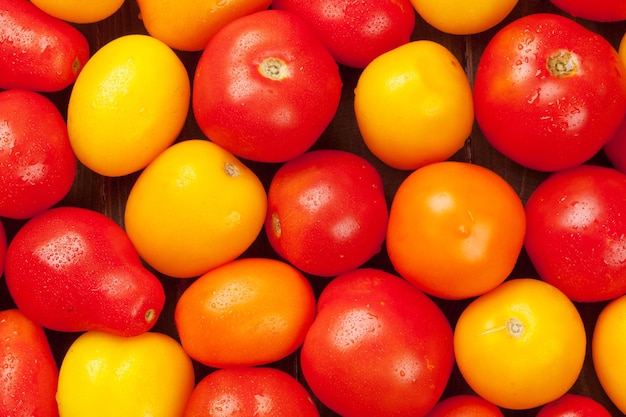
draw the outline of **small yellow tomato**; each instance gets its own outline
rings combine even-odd
[[[73,0],[31,0],[32,3],[50,15],[66,21],[81,24],[94,23],[105,19],[112,15],[120,9],[125,0],[101,0],[95,1]]]
[[[89,59],[74,84],[68,104],[67,121],[70,142],[77,157],[85,166],[102,175],[109,176],[122,176],[142,169],[155,157],[176,140],[186,120],[190,103],[190,80],[184,65],[172,49],[160,41],[147,35],[134,34],[121,36],[106,44]]]
[[[255,173],[248,168],[229,152],[209,140],[193,139],[175,144],[158,156],[140,175],[130,191],[125,210],[125,227],[128,235],[143,259],[156,270],[173,277],[186,278],[200,275],[242,254],[254,241],[262,228],[267,208],[267,197],[263,185]]]
[[[72,343],[63,360],[59,371],[58,388],[56,397],[61,417],[101,417],[122,416],[179,417],[183,416],[186,403],[194,388],[195,378],[193,365],[191,360],[176,340],[162,333],[148,332],[132,337],[125,337],[97,331],[89,331],[81,335]]]
[[[430,40],[421,40],[408,43],[383,54],[371,61],[360,75],[355,91],[354,106],[358,127],[366,145],[372,153],[386,164],[399,169],[415,169],[430,163],[446,160],[462,147],[471,132],[474,120],[473,99],[469,80],[458,60],[446,47]]]

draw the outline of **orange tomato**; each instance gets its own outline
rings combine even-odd
[[[457,322],[454,332],[454,347],[457,364],[462,375],[469,385],[477,394],[500,407],[512,409],[527,409],[541,406],[562,396],[573,386],[581,371],[586,354],[586,336],[584,324],[574,304],[557,288],[538,279],[521,278],[508,281],[476,299],[463,310]]]
[[[468,78],[456,57],[444,46],[429,40],[420,40],[407,43],[380,55],[368,64],[360,75],[355,89],[354,108],[358,127],[365,143],[371,152],[386,164],[399,169],[414,169],[430,163],[447,159],[463,146],[472,129],[474,116],[472,92]]]
[[[199,362],[211,367],[250,366],[265,364],[281,359],[295,351],[303,342],[305,335],[313,320],[315,308],[315,298],[311,287],[304,275],[291,265],[278,260],[262,258],[243,258],[226,264],[207,272],[186,289],[178,301],[175,310],[175,323],[183,347],[188,354]]]
[[[594,368],[601,385],[608,396],[621,412],[626,414],[626,378],[626,358],[623,354],[626,350],[626,296],[621,296],[608,304],[601,312],[596,322],[592,340],[592,356]]]
[[[196,51],[203,50],[209,39],[220,29],[230,22],[238,18],[269,7],[272,0],[137,0],[141,18],[148,33],[175,49],[186,51]]]
[[[60,19],[70,22],[82,24],[94,23],[105,19],[109,17],[119,10],[123,4],[125,0],[101,0],[95,1],[73,0],[31,0],[31,2],[48,14]]]
[[[621,39],[618,48],[618,53],[625,65],[626,63],[626,32]]]
[[[399,274],[425,292],[441,298],[458,299],[480,295],[494,288],[505,280],[512,271],[523,245],[526,221],[523,205],[515,190],[499,175],[485,167],[463,162],[445,161],[424,166],[410,174],[399,186],[391,205],[386,242],[389,258]]]

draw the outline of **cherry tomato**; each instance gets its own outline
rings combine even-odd
[[[281,10],[266,10],[235,19],[213,36],[202,53],[195,72],[192,99],[193,112],[200,128],[208,138],[239,157],[262,162],[282,162],[301,154],[314,144],[333,118],[340,100],[342,83],[336,62],[306,22],[294,14]]]
[[[441,396],[451,374],[454,361],[451,326],[438,306],[423,293],[404,280],[385,271],[374,269],[358,269],[334,278],[324,289],[318,301],[317,315],[305,339],[301,352],[301,365],[303,376],[316,397],[329,408],[344,417],[360,417],[401,416],[423,417],[431,410]]]
[[[602,22],[613,22],[622,20],[626,20],[626,3],[622,0],[599,0],[591,2],[587,0],[550,0],[552,4],[575,17]]]
[[[552,14],[531,14],[520,18],[503,27],[488,43],[480,59],[475,78],[474,93],[476,121],[487,140],[500,152],[525,167],[543,171],[556,171],[583,163],[595,154],[613,137],[626,111],[626,69],[616,50],[607,40],[568,18]]]
[[[626,293],[626,203],[626,175],[612,168],[590,165],[580,165],[551,175],[534,190],[526,204],[527,228],[525,247],[529,257],[541,278],[557,287],[573,300],[583,302],[608,300]]]
[[[611,415],[607,409],[593,398],[577,394],[568,393],[558,399],[551,402],[543,406],[535,417],[610,417]]]
[[[357,68],[363,68],[377,56],[409,41],[415,26],[415,12],[409,0],[368,0],[364,1],[340,0],[305,1],[297,0],[273,0],[272,8],[290,11],[301,17],[312,27],[338,63]]]
[[[476,395],[466,394],[459,394],[447,398],[437,403],[433,409],[428,413],[426,417],[503,417],[503,414],[499,407],[483,398]]]
[[[387,228],[388,210],[381,177],[375,167],[365,159],[349,152],[338,150],[316,150],[304,154],[287,162],[276,172],[269,186],[267,215],[265,221],[265,231],[271,245],[277,253],[302,271],[319,276],[334,276],[360,266],[381,250]]]

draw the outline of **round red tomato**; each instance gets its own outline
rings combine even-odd
[[[342,84],[337,64],[313,31],[302,19],[292,13],[280,10],[265,10],[239,18],[228,24],[212,37],[202,53],[195,72],[192,96],[192,109],[199,127],[209,139],[236,155],[246,159],[265,162],[283,162],[304,152],[313,145],[335,115],[341,95]]]
[[[626,117],[625,117],[619,127],[612,139],[604,145],[603,150],[606,156],[615,168],[624,173],[626,173]]]
[[[476,395],[464,394],[459,394],[447,398],[439,402],[435,406],[427,415],[427,417],[503,417],[503,414],[499,407],[483,398]]]
[[[568,393],[562,397],[552,402],[547,404],[540,409],[536,417],[610,417],[611,415],[607,409],[601,404],[595,400],[589,397],[577,394]]]
[[[268,208],[264,227],[270,244],[279,255],[304,272],[320,276],[333,276],[359,267],[381,250],[386,233],[388,218],[388,208],[385,198],[382,180],[376,168],[364,158],[346,151],[336,150],[314,150],[306,153],[285,163],[273,177],[268,190]]]
[[[454,361],[451,326],[438,306],[422,292],[401,278],[381,270],[363,268],[336,277],[328,284],[319,297],[317,315],[306,336],[301,352],[301,365],[303,376],[316,397],[329,408],[344,417],[410,416],[423,417],[430,411],[442,395],[451,374]]]
[[[363,1],[341,0],[304,1],[300,0],[273,0],[272,8],[290,11],[302,17],[316,32],[336,61],[344,65],[357,68],[363,68],[377,56],[409,41],[415,26],[415,11],[409,0],[367,0]]]
[[[0,221],[0,279],[2,276],[4,271],[4,267],[6,255],[7,245],[7,239],[6,232],[3,225],[2,221]]]
[[[557,7],[573,16],[594,21],[605,22],[613,22],[622,20],[626,20],[626,2],[622,0],[598,0],[592,2],[588,0],[549,0]]]
[[[626,111],[626,70],[616,50],[607,40],[568,18],[552,14],[531,14],[518,19],[503,27],[488,43],[480,59],[475,78],[474,93],[476,121],[488,142],[501,153],[523,166],[540,171],[555,171],[575,166],[588,160],[612,138]]]
[[[533,191],[526,204],[527,228],[524,244],[529,257],[542,279],[558,288],[574,301],[589,302],[609,300],[626,293],[626,186],[626,175],[612,168],[590,165],[581,165],[576,167],[552,174]]]

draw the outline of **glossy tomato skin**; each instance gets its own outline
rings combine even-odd
[[[374,166],[362,157],[343,150],[315,150],[288,161],[274,175],[268,190],[268,208],[264,227],[271,246],[279,255],[304,272],[319,276],[334,276],[359,267],[380,251],[385,237],[388,219],[388,208],[380,175]]]
[[[99,212],[77,207],[57,207],[32,218],[18,231],[9,244],[6,257],[5,277],[8,290],[19,309],[38,325],[57,331],[74,332],[89,330],[99,330],[119,335],[130,336],[143,333],[154,326],[164,305],[165,296],[163,287],[155,275],[143,267],[135,249],[121,227],[112,220]]]
[[[568,393],[558,399],[543,406],[535,417],[610,417],[611,415],[607,409],[600,403],[592,398],[583,395]]]
[[[604,154],[615,168],[624,173],[626,173],[626,117],[625,117],[619,127],[612,139],[604,145],[603,150]]]
[[[66,124],[60,112],[50,100],[43,95],[34,91],[19,89],[12,89],[0,92],[0,125],[3,129],[0,144],[0,216],[16,219],[23,219],[31,217],[58,203],[70,190],[76,175],[76,159],[70,144]]]
[[[303,375],[311,390],[322,403],[343,417],[416,416],[425,416],[440,398],[451,374],[454,358],[451,326],[438,306],[423,293],[400,278],[382,270],[363,268],[338,276],[328,284],[319,297],[317,316],[306,337],[301,352],[301,364]]]
[[[7,244],[7,238],[6,231],[2,222],[1,220],[0,223],[0,278],[2,278],[4,271],[5,260],[6,256]]]
[[[201,380],[197,385],[190,397],[183,417],[204,417],[210,415],[217,415],[225,417],[232,416],[279,417],[318,417],[319,413],[307,390],[292,376],[280,370],[267,367],[235,367],[215,370]],[[225,403],[225,396],[229,398]]]
[[[377,56],[409,41],[415,26],[415,12],[409,0],[389,0],[379,1],[369,0],[357,2],[346,0],[301,1],[297,0],[275,0],[271,3],[273,8],[292,12],[303,18],[316,32],[337,62],[344,65],[357,68],[363,68]]]
[[[626,2],[619,0],[600,0],[592,2],[585,0],[549,0],[557,7],[573,16],[589,20],[601,22],[614,22],[622,20],[626,20]]]
[[[301,154],[312,146],[333,118],[340,100],[342,84],[337,64],[307,23],[293,13],[280,10],[264,10],[239,18],[228,24],[212,37],[202,53],[195,72],[192,99],[193,112],[200,128],[211,140],[239,157],[262,162],[283,162]]]
[[[541,13],[524,16],[503,27],[488,43],[481,57],[475,78],[474,95],[476,121],[487,140],[501,153],[523,166],[540,171],[555,171],[575,166],[589,160],[614,135],[626,111],[626,70],[617,52],[607,40],[568,18],[558,15]]]
[[[626,293],[626,266],[624,262],[626,242],[626,175],[612,168],[590,165],[582,165],[560,172],[554,173],[536,188],[526,203],[527,231],[524,244],[530,259],[542,279],[558,288],[574,301],[589,302],[609,300]]]
[[[0,12],[0,89],[21,88],[44,92],[60,91],[73,83],[89,57],[90,51],[88,41],[78,29],[66,22],[47,14],[29,1],[17,0],[4,0]]]
[[[479,396],[471,394],[458,394],[446,398],[436,404],[434,408],[427,414],[427,417],[503,417],[503,413],[499,407],[485,399]]]

